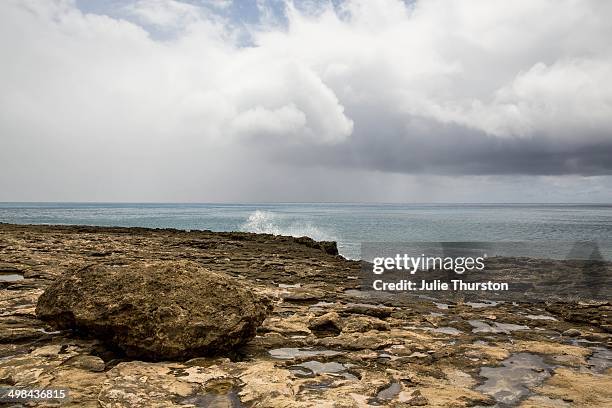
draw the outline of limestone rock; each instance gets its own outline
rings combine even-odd
[[[402,343],[401,340],[390,335],[386,332],[371,331],[364,333],[347,333],[343,332],[339,335],[335,337],[327,337],[319,339],[316,343],[321,346],[331,348],[336,348],[341,347],[350,350],[364,350],[366,349],[375,350]]]
[[[294,238],[295,242],[314,248],[320,249],[326,253],[332,255],[338,255],[337,243],[334,241],[316,241],[308,237],[300,237],[298,238]]]
[[[322,333],[339,334],[342,329],[342,324],[340,316],[335,312],[329,312],[310,321],[308,326],[311,331],[318,333]]]
[[[394,308],[381,305],[375,305],[367,304],[356,303],[352,304],[347,304],[343,311],[344,314],[359,314],[366,315],[378,318],[386,318],[390,316],[394,310]]]
[[[577,337],[581,335],[582,334],[579,330],[572,328],[567,330],[562,333],[564,336],[573,337]]]
[[[354,316],[346,320],[342,331],[346,333],[361,332],[367,332],[373,330],[386,331],[390,330],[390,325],[383,320],[374,317],[366,316]]]
[[[211,272],[194,263],[183,261],[174,262],[158,261],[153,263],[119,267],[92,265],[67,271],[45,290],[38,302],[36,312],[38,317],[58,329],[71,329],[84,334],[91,335],[123,350],[128,356],[155,360],[166,359],[182,359],[203,355],[222,353],[245,343],[253,337],[257,328],[271,310],[271,302],[267,297],[254,294],[249,286],[236,279],[223,274]]]
[[[424,406],[429,404],[429,401],[422,394],[419,390],[415,390],[411,395],[409,399],[406,402],[407,405],[414,406]]]
[[[89,371],[96,372],[100,372],[104,371],[105,367],[104,361],[100,358],[96,356],[88,355],[77,355],[79,356],[72,357],[64,362],[65,365],[69,365],[73,367],[78,368]]]

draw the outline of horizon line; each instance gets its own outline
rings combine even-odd
[[[303,204],[328,204],[326,205],[339,204],[368,205],[496,205],[582,205],[612,205],[611,202],[538,202],[518,201],[464,202],[386,202],[364,201],[212,201],[208,202],[204,201],[186,201],[182,202],[176,201],[0,201],[0,204],[104,204],[141,204],[164,205],[280,205]]]

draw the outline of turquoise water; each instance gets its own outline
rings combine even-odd
[[[318,240],[338,240],[340,253],[353,259],[360,258],[360,242],[468,241],[527,241],[540,242],[610,241],[612,237],[612,205],[574,205],[566,204],[544,205],[506,204],[425,205],[373,204],[101,204],[49,203],[0,203],[0,222],[27,224],[78,224],[114,226],[167,227],[182,229],[209,229],[215,231],[248,231],[300,236],[306,235]],[[602,253],[607,253],[609,248],[602,248]]]

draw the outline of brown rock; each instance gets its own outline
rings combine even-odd
[[[335,312],[329,312],[319,317],[315,318],[310,321],[308,326],[311,331],[318,333],[322,333],[339,334],[342,329],[342,325],[340,316]]]
[[[39,300],[36,311],[38,317],[58,329],[72,329],[78,332],[94,336],[121,349],[129,356],[155,360],[166,359],[180,359],[226,352],[249,341],[255,335],[255,331],[271,310],[271,303],[268,298],[255,295],[249,286],[236,279],[223,274],[211,272],[194,263],[183,261],[174,262],[160,261],[152,263],[120,267],[92,265],[68,271],[47,288]]]
[[[104,361],[100,358],[96,356],[88,355],[77,355],[67,360],[62,364],[69,365],[73,367],[94,372],[100,372],[104,371],[105,367]]]
[[[411,406],[424,406],[429,404],[429,401],[422,394],[419,390],[415,390],[411,395],[411,397],[406,403]]]
[[[581,335],[581,333],[579,330],[575,329],[572,328],[567,330],[562,333],[564,336],[573,337],[577,337]]]
[[[366,316],[353,316],[347,320],[342,329],[342,331],[347,333],[360,332],[366,332],[372,330],[386,331],[390,329],[390,327],[388,323],[380,319],[374,317]]]

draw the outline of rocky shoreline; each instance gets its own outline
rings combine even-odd
[[[290,407],[421,406],[444,407],[485,406],[562,407],[569,406],[612,406],[612,329],[610,302],[512,302],[466,299],[435,300],[424,297],[402,297],[368,293],[360,288],[360,263],[339,257],[334,243],[260,234],[160,229],[69,226],[33,226],[0,224],[0,387],[69,388],[69,398],[64,406],[141,407],[199,406],[206,407]],[[132,358],[95,337],[77,336],[72,330],[57,330],[36,317],[36,305],[42,293],[68,269],[94,265],[101,268],[133,268],[143,264],[186,261],[249,284],[257,294],[272,299],[273,309],[250,341],[238,348],[215,356],[194,356],[164,361],[145,361]],[[517,269],[525,260],[504,260]],[[547,260],[547,267],[570,268]],[[38,406],[55,406],[58,402],[38,402]]]

